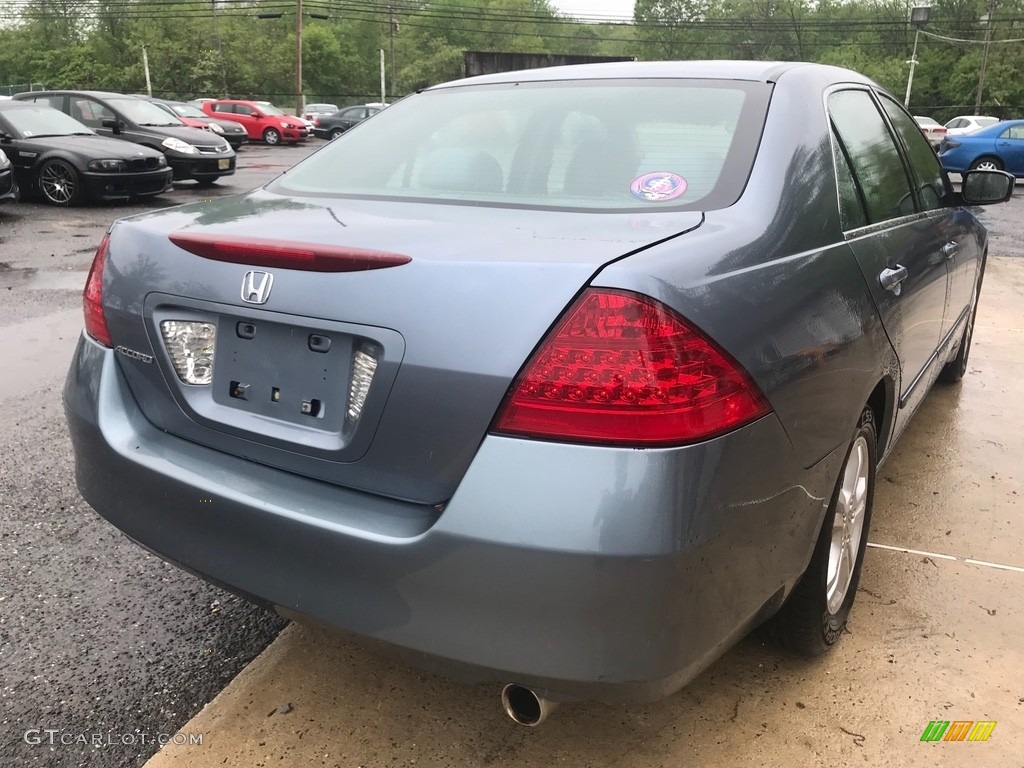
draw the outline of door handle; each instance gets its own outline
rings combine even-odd
[[[885,268],[879,275],[879,282],[883,289],[889,291],[898,296],[901,291],[901,284],[908,276],[908,272],[906,268],[897,264],[895,268]]]
[[[951,259],[958,253],[959,247],[957,241],[950,241],[941,248],[943,254],[947,259]]]

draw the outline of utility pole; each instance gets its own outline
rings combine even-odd
[[[905,106],[909,109],[910,100],[913,81],[915,70],[917,63],[917,54],[920,31],[923,26],[929,21],[931,8],[928,6],[913,6],[910,12],[910,23],[916,28],[912,56],[911,60],[907,62],[910,66],[905,97]]]
[[[152,97],[152,90],[149,65],[147,48],[144,44],[142,48],[144,71],[146,83],[147,95]]]
[[[987,13],[982,16],[982,21],[986,22],[986,32],[979,72],[979,77],[975,108],[975,114],[980,114],[983,97],[983,91],[986,71],[993,30],[994,15],[997,4],[997,0],[989,0]]]
[[[303,117],[304,109],[302,63],[302,55],[303,15],[302,0],[296,0],[296,29],[295,34],[296,38],[295,61],[295,87],[296,95],[296,114],[299,118]]]
[[[390,20],[389,27],[390,49],[390,96],[393,101],[395,90],[395,37],[397,30],[397,22],[394,13],[393,7],[389,5],[389,16]]]
[[[217,11],[217,0],[211,0],[213,18],[218,48],[219,67],[221,78],[221,98],[228,99],[228,91],[226,77],[226,68],[223,50],[222,38]]]

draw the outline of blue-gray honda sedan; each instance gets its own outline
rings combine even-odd
[[[834,645],[851,613],[868,532],[876,471],[936,379],[959,380],[965,371],[986,256],[986,232],[964,205],[1003,201],[1012,193],[1012,178],[1000,172],[972,172],[955,191],[913,119],[893,97],[850,70],[795,63],[612,63],[503,74],[445,84],[408,97],[253,193],[121,219],[99,246],[85,291],[85,324],[64,393],[82,495],[98,512],[133,539],[177,565],[259,601],[410,652],[409,657],[473,679],[500,682],[508,714],[526,725],[542,721],[553,701],[651,699],[673,693],[755,626],[806,655]]]

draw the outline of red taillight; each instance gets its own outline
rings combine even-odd
[[[385,268],[402,265],[410,262],[411,258],[406,255],[347,247],[274,240],[185,233],[174,233],[168,237],[176,245],[192,253],[208,259],[256,266],[274,267],[319,272],[346,272]]]
[[[494,431],[503,434],[564,441],[637,446],[676,445],[699,441],[730,431],[771,411],[766,400],[741,367],[676,313],[653,299],[624,291],[589,288],[566,313],[520,373],[495,419]]]
[[[94,257],[87,279],[83,295],[84,320],[86,332],[97,341],[109,347],[114,347],[106,322],[102,304],[103,292],[103,274],[109,246],[109,233],[103,237]]]

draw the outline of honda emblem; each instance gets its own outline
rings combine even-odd
[[[271,290],[273,282],[273,275],[267,272],[257,271],[249,271],[244,276],[242,285],[241,294],[242,300],[248,303],[259,304],[264,304],[268,300]]]

